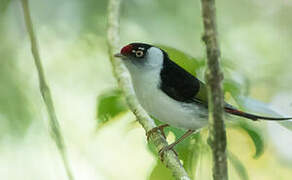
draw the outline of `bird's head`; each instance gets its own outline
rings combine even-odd
[[[123,61],[127,67],[130,71],[133,69],[150,69],[161,68],[163,63],[164,56],[167,54],[159,48],[148,44],[142,43],[132,43],[125,46],[121,49],[120,53],[115,54],[115,58],[116,57],[122,58]]]

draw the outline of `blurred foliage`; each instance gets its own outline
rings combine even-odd
[[[149,178],[148,176],[148,180],[174,180],[173,175],[172,177],[172,172],[166,167],[165,166],[161,161],[159,158],[156,160],[156,164],[151,172]]]
[[[265,145],[264,142],[263,136],[264,136],[260,129],[255,127],[256,126],[251,126],[250,124],[243,121],[240,122],[240,127],[249,135],[253,142],[256,150],[254,156],[252,156],[256,159],[260,157],[264,152]]]
[[[0,5],[1,3],[0,10],[0,18],[4,17],[2,16],[3,14],[3,12],[4,14],[10,2],[10,0],[0,0]]]
[[[4,136],[9,134],[14,136],[21,137],[24,135],[32,120],[33,115],[31,109],[31,104],[26,94],[26,90],[27,88],[26,84],[22,82],[23,78],[16,65],[15,61],[17,60],[14,47],[17,45],[9,40],[5,35],[9,34],[5,30],[4,18],[1,14],[5,12],[8,6],[9,1],[1,1],[0,11],[0,53],[1,57],[0,62],[0,83],[1,81],[0,90],[0,124],[1,122],[0,131],[0,139]]]
[[[120,91],[112,88],[114,82],[107,56],[105,40],[107,0],[84,0],[44,1],[30,0],[36,31],[39,37],[41,53],[44,61],[44,67],[54,97],[57,115],[69,146],[69,157],[73,154],[72,167],[83,170],[73,172],[81,179],[160,179],[170,179],[171,173],[163,166],[155,155],[155,160],[145,151],[145,133],[136,129],[128,133],[139,132],[130,139],[121,132],[117,125],[129,123],[134,117],[126,113],[127,109]],[[286,0],[282,1],[233,1],[223,0],[217,3],[217,13],[224,77],[224,86],[226,101],[248,112],[262,112],[249,104],[250,100],[242,97],[249,96],[265,102],[272,102],[277,98],[279,103],[274,104],[278,111],[285,113],[291,112],[291,83],[292,15],[292,3]],[[38,104],[40,99],[28,42],[24,35],[25,31],[19,1],[0,0],[0,131],[1,155],[0,169],[1,179],[64,179],[62,168],[57,164],[59,156],[54,153],[55,149],[48,149],[50,140],[46,136],[47,126],[38,124],[44,117],[40,116],[42,107]],[[183,2],[163,0],[158,1],[128,0],[122,2],[121,13],[121,46],[134,41],[165,45],[178,63],[203,80],[205,49],[201,42],[202,29],[201,14],[199,1],[187,0]],[[291,178],[291,156],[283,156],[290,164],[284,164],[277,158],[284,150],[289,151],[291,146],[288,141],[292,137],[288,135],[281,139],[277,139],[278,134],[273,131],[266,132],[265,123],[259,122],[255,123],[237,119],[236,123],[228,126],[229,138],[228,148],[233,154],[229,156],[231,179],[261,179],[270,180]],[[195,179],[209,180],[209,154],[208,147],[205,143],[205,131],[199,135],[194,134],[176,148],[189,174]],[[170,143],[183,134],[182,130],[171,127],[165,129]],[[268,135],[272,136],[278,141],[282,141],[287,147],[278,149]],[[14,143],[9,141],[11,134],[26,143]],[[114,122],[97,133],[93,133],[109,121]],[[120,156],[127,153],[131,155]],[[41,163],[42,167],[37,166]]]
[[[0,80],[1,84],[0,89],[1,93],[0,94],[0,120],[1,124],[0,133],[0,137],[7,133],[12,133],[16,135],[22,136],[30,124],[31,122],[32,116],[30,108],[31,105],[26,95],[24,90],[26,87],[22,84],[20,76],[21,76],[16,68],[13,63],[14,58],[11,54],[12,49],[6,48],[0,46],[0,52],[1,56],[0,67]]]
[[[117,89],[112,89],[114,90],[107,91],[99,96],[97,100],[97,110],[98,128],[102,127],[102,126],[110,120],[112,119],[119,114],[128,110],[126,103],[122,95],[122,93],[121,91]]]
[[[187,172],[191,178],[194,178],[194,174],[197,170],[197,167],[200,156],[200,154],[202,150],[202,146],[203,140],[202,140],[199,132],[197,132],[186,140],[187,141],[184,141],[176,147],[176,149],[178,152],[179,158],[183,161],[183,165]],[[177,135],[176,131],[171,131],[176,135]],[[178,136],[175,137],[178,138]]]
[[[248,174],[246,169],[242,163],[232,152],[228,151],[227,154],[229,162],[230,162],[235,169],[241,180],[247,180],[249,179]]]

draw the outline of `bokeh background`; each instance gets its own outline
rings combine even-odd
[[[49,84],[51,88],[57,114],[68,150],[67,154],[75,178],[79,180],[144,179],[171,179],[170,172],[157,166],[157,159],[148,149],[144,130],[136,123],[133,115],[127,109],[106,118],[107,123],[101,123],[98,113],[100,98],[113,91],[116,87],[107,52],[106,37],[107,0],[66,0],[58,1],[30,0],[31,13],[39,43],[41,56]],[[30,44],[24,23],[20,0],[0,0],[0,180],[38,180],[67,179],[60,156],[49,134],[48,116],[38,88],[38,79],[30,49]],[[240,0],[234,1],[222,0],[217,2],[217,19],[224,66],[229,67],[226,77],[235,81],[245,96],[259,101],[244,101],[245,107],[264,106],[272,109],[282,115],[292,116],[292,59],[292,2],[288,0],[277,1],[269,0]],[[205,52],[201,37],[203,30],[199,0],[170,1],[166,0],[124,0],[121,8],[120,31],[122,45],[135,41],[166,45],[179,49],[197,58],[205,58]],[[249,124],[257,128],[264,143],[264,150],[260,157],[254,159],[255,145],[246,132],[238,128],[228,128],[228,148],[243,164],[251,180],[289,180],[292,176],[292,131],[280,124],[259,122]],[[193,170],[193,179],[211,180],[211,158],[207,147],[196,146],[200,149]],[[233,166],[229,165],[230,179],[242,179]],[[225,97],[232,103],[240,106],[227,92]],[[173,141],[173,134],[169,133],[169,140]],[[284,125],[292,126],[289,122]],[[155,166],[156,173],[152,173]]]

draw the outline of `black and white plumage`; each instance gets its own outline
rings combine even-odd
[[[166,52],[157,47],[148,44],[140,43],[132,43],[122,48],[121,53],[115,55],[117,57],[121,57],[131,75],[133,86],[137,97],[140,103],[149,114],[161,121],[173,126],[180,128],[195,130],[207,125],[208,122],[207,95],[205,84],[172,61]],[[227,113],[243,117],[254,120],[260,119],[269,120],[287,120],[291,118],[275,118],[259,116],[240,111],[226,103],[224,108]]]

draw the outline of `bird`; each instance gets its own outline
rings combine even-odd
[[[156,46],[144,43],[135,42],[124,46],[119,53],[115,54],[114,56],[121,59],[130,73],[133,87],[137,98],[139,102],[149,115],[157,119],[162,122],[167,123],[150,130],[147,134],[147,138],[155,131],[163,131],[164,127],[171,126],[187,130],[185,134],[173,143],[162,149],[158,152],[162,155],[165,150],[173,150],[173,147],[193,133],[208,124],[208,100],[206,84],[188,72],[177,64],[171,59],[166,51]],[[291,117],[271,117],[261,116],[242,111],[224,101],[224,110],[225,114],[239,116],[254,121],[261,120],[282,121],[292,119]]]

